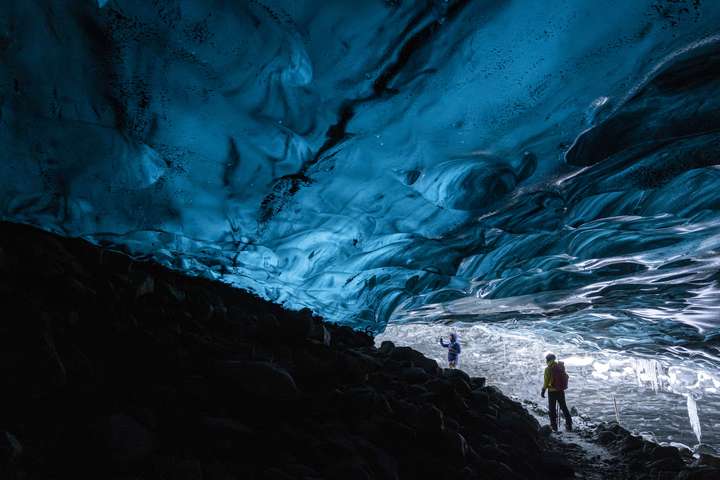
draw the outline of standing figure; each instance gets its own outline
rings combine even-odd
[[[449,343],[445,343],[442,337],[439,338],[440,345],[443,347],[448,349],[448,360],[449,368],[456,368],[458,364],[459,360],[459,356],[461,352],[461,348],[455,333],[451,333]]]
[[[554,354],[550,353],[546,355],[546,361],[547,365],[544,372],[544,381],[541,393],[541,397],[545,397],[546,389],[548,392],[548,396],[550,423],[552,430],[558,432],[557,421],[557,406],[559,405],[560,409],[563,413],[566,423],[566,431],[572,431],[572,418],[566,403],[565,396],[565,390],[567,389],[569,377],[565,370],[563,362],[559,362]]]

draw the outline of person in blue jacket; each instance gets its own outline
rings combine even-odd
[[[456,368],[458,364],[459,360],[459,356],[461,352],[460,344],[457,339],[457,335],[455,333],[451,333],[449,343],[445,343],[442,337],[439,338],[440,345],[443,347],[448,349],[448,360],[449,368]]]

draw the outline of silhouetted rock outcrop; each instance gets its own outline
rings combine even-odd
[[[464,372],[440,369],[436,362],[411,349],[386,342],[376,349],[372,336],[324,322],[307,310],[294,312],[218,282],[185,276],[154,264],[134,261],[122,254],[75,239],[62,238],[24,225],[0,223],[0,305],[4,309],[0,326],[0,393],[0,459],[3,479],[85,478],[240,479],[554,478],[573,477],[573,465],[552,455],[535,419],[482,378],[469,377]],[[686,474],[678,453],[642,444],[632,446],[645,453],[643,468]],[[602,442],[633,442],[612,430],[598,433]],[[707,478],[698,475],[713,467],[700,467],[686,478]]]

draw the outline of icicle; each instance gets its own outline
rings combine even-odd
[[[620,424],[619,411],[617,404],[615,395],[613,393],[612,399],[613,397],[613,402],[614,406],[616,421],[618,424],[619,425]]]
[[[701,443],[701,425],[699,419],[696,402],[692,394],[688,393],[686,396],[687,400],[687,404],[688,414],[690,421],[691,426],[699,444]]]
[[[657,360],[651,359],[637,358],[632,360],[638,382],[638,386],[643,386],[648,383],[655,392],[663,390],[663,370],[661,365]]]

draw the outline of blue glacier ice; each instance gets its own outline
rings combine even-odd
[[[292,307],[309,306],[329,319],[380,332],[389,324],[453,322],[518,325],[538,334],[569,336],[587,352],[626,354],[637,378],[652,372],[650,384],[664,381],[681,400],[689,381],[669,382],[674,368],[692,375],[718,375],[720,359],[720,2],[696,0],[516,1],[483,0],[385,1],[195,0],[10,0],[0,4],[0,218],[30,223],[245,288]],[[703,394],[718,395],[717,387],[704,385]],[[701,419],[705,404],[695,388]]]

